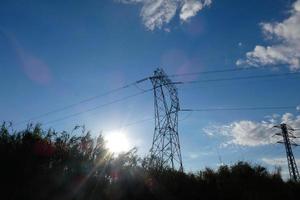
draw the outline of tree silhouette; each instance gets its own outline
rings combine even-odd
[[[297,199],[300,194],[300,187],[299,183],[283,181],[280,175],[280,169],[270,174],[264,166],[254,165],[244,162],[239,162],[231,166],[220,166],[216,171],[209,168],[195,173],[186,173],[175,171],[167,167],[161,168],[151,164],[151,159],[156,159],[151,157],[139,158],[136,148],[116,156],[109,152],[106,146],[104,138],[100,135],[94,140],[84,127],[80,133],[74,133],[81,127],[76,127],[70,132],[57,132],[51,129],[43,130],[40,124],[35,125],[29,124],[24,131],[13,131],[10,123],[3,123],[0,128],[0,153],[1,163],[0,167],[1,187],[1,199],[44,199],[81,200],[107,199],[111,200],[120,199],[220,199],[249,199],[253,200],[260,199]]]

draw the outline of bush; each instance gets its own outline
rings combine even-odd
[[[90,133],[83,131],[80,135],[66,132],[57,132],[51,129],[46,131],[42,129],[40,125],[29,125],[24,131],[16,132],[11,130],[10,124],[3,123],[0,130],[0,151],[1,163],[0,167],[1,187],[1,199],[46,199],[80,200],[107,199],[219,199],[247,199],[251,200],[262,199],[296,199],[300,194],[300,183],[284,182],[280,175],[280,171],[269,173],[263,166],[253,166],[244,162],[239,162],[232,166],[220,166],[218,170],[206,169],[194,174],[187,174],[167,168],[159,169],[151,166],[147,157],[142,159],[137,156],[137,150],[133,149],[115,157],[106,149],[104,138],[100,135],[97,139],[92,139]]]

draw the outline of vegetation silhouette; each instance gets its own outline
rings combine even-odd
[[[43,130],[39,124],[35,125],[30,124],[24,131],[12,131],[11,124],[3,123],[0,129],[0,153],[1,163],[0,167],[1,187],[1,199],[13,199],[46,200],[50,199],[61,200],[83,200],[106,199],[110,200],[131,199],[175,199],[217,199],[222,200],[247,199],[251,200],[264,199],[297,199],[300,194],[300,183],[282,180],[279,169],[271,173],[262,166],[257,165],[253,166],[245,162],[239,162],[231,166],[220,166],[216,171],[208,168],[197,173],[182,173],[166,167],[162,169],[151,166],[150,157],[142,158],[138,157],[136,148],[115,156],[106,149],[104,139],[101,135],[94,140],[89,132],[83,131],[79,134],[73,132],[57,132],[51,129]]]

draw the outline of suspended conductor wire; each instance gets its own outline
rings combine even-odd
[[[14,124],[17,125],[22,124],[28,122],[59,112],[63,111],[76,106],[93,100],[110,94],[114,93],[132,86],[137,86],[138,84],[143,82],[149,79],[158,78],[158,77],[153,76],[151,77],[147,77],[129,84],[123,86],[95,96],[85,99],[82,100],[76,103],[70,104],[58,109],[53,110],[39,115],[28,119],[17,122]],[[213,82],[224,81],[245,80],[250,79],[267,78],[285,76],[300,74],[300,72],[289,72],[291,73],[272,74],[262,75],[258,75],[239,77],[222,78],[216,79],[207,79],[195,81],[181,81],[173,82],[170,84],[190,84],[204,82]],[[214,73],[223,72],[236,71],[240,71],[240,68],[235,69],[219,70],[212,71],[208,71],[200,72],[198,73]],[[192,74],[193,73],[187,73],[185,74],[177,74],[176,76]],[[142,91],[142,93],[148,92],[148,90],[144,90],[146,91]],[[242,69],[249,69],[247,68],[241,68]],[[170,76],[174,76],[176,75],[172,75]]]
[[[271,66],[273,67],[255,67],[239,68],[230,68],[218,70],[210,70],[206,71],[192,72],[187,73],[173,74],[167,76],[170,77],[175,77],[186,76],[190,76],[202,74],[206,74],[223,73],[230,72],[245,71],[258,70],[270,68],[282,68],[286,66],[279,66],[275,67]]]
[[[177,83],[180,84],[191,84],[205,82],[211,82],[228,81],[241,80],[258,79],[266,78],[281,77],[293,75],[299,75],[300,73],[300,72],[291,72],[287,73],[274,74],[258,75],[247,76],[235,77],[224,78],[212,79],[205,79],[193,81],[184,81]]]
[[[103,132],[110,132],[110,131],[123,129],[129,127],[142,123],[149,121],[153,121],[154,119],[154,117],[151,117],[147,118],[140,120],[128,123],[120,126],[121,127],[109,129],[104,129]]]
[[[85,110],[75,113],[59,118],[54,120],[48,121],[42,124],[45,125],[53,123],[64,120],[80,115],[84,113],[90,112],[103,107],[113,104],[118,103],[125,100],[138,96],[143,94],[154,90],[155,88],[163,86],[172,84],[176,84],[176,82],[171,82],[173,83],[169,83],[163,84],[154,88],[147,89],[135,94],[131,95],[115,100],[101,105]]]
[[[150,89],[148,89],[135,94],[124,97],[107,103],[96,106],[92,108],[75,113],[59,118],[54,120],[48,121],[44,123],[43,124],[43,125],[47,125],[53,123],[64,120],[80,115],[84,113],[90,112],[101,108],[112,104],[118,103],[122,101],[124,101],[131,98],[138,96],[151,91],[154,89],[152,88]]]
[[[109,91],[105,92],[101,94],[90,97],[82,100],[76,103],[70,104],[60,108],[35,116],[25,120],[20,121],[15,123],[15,125],[17,125],[32,121],[52,114],[66,110],[84,103],[86,103],[99,98],[102,97],[115,93],[124,89],[128,88],[132,86],[136,86],[136,85],[149,79],[149,77],[147,77],[140,80],[134,82]]]
[[[234,111],[251,110],[280,110],[293,109],[297,108],[294,106],[273,106],[267,107],[268,106],[264,107],[244,107],[226,108],[212,108],[194,109],[180,109],[180,111],[185,112],[202,112],[219,111]]]
[[[179,122],[187,120],[187,119],[192,115],[193,111],[191,111],[183,118],[178,120]],[[179,109],[179,111],[180,111],[180,110]]]

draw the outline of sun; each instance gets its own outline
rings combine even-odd
[[[120,132],[115,131],[117,132],[112,132],[105,136],[106,144],[107,148],[113,153],[118,154],[122,152],[125,152],[130,150],[130,147],[128,138],[125,133],[118,131]]]

